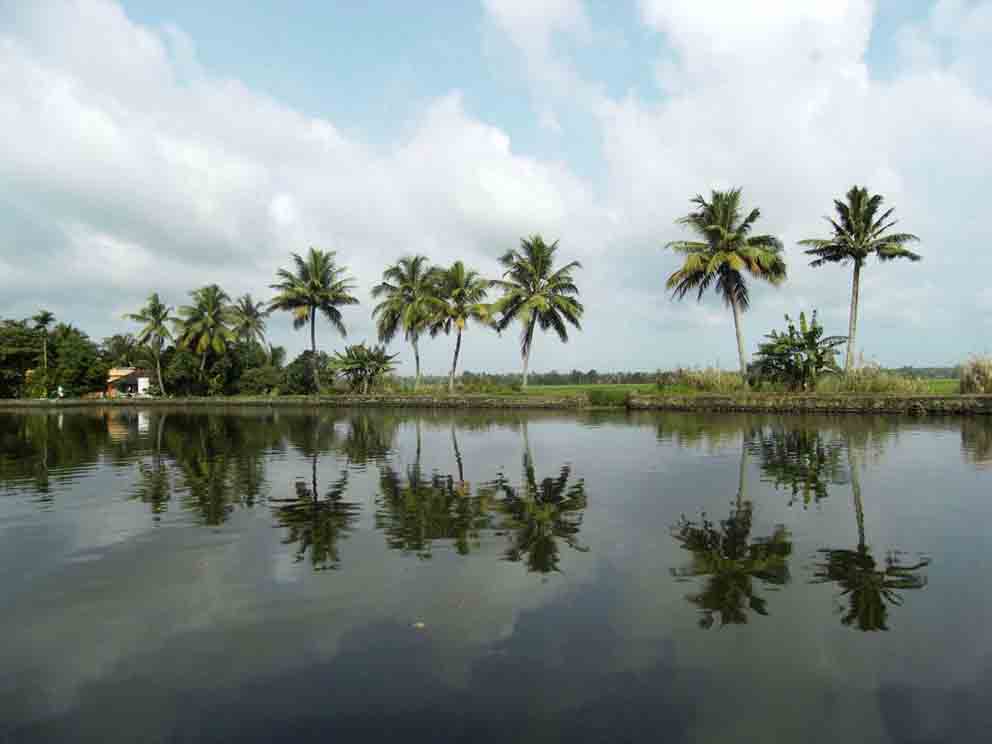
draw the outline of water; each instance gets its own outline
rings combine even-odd
[[[0,741],[373,741],[959,742],[992,740],[992,598],[988,527],[992,513],[992,422],[983,419],[803,418],[670,414],[487,414],[155,408],[0,414]]]

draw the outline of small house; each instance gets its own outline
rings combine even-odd
[[[147,395],[151,384],[151,379],[148,373],[143,369],[130,367],[124,368],[112,368],[109,372],[105,394],[107,398],[127,397]]]

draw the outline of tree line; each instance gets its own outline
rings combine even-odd
[[[472,325],[501,332],[514,325],[519,329],[522,387],[528,384],[531,353],[537,330],[554,332],[562,342],[568,342],[569,327],[580,329],[584,311],[575,277],[579,261],[558,261],[558,242],[547,243],[535,234],[498,258],[504,273],[489,279],[459,260],[448,266],[436,266],[424,255],[404,256],[386,268],[372,293],[379,346],[351,345],[332,357],[317,350],[317,321],[320,316],[344,338],[347,334],[341,308],[358,304],[355,280],[334,252],[311,247],[306,255],[292,254],[290,267],[277,269],[271,300],[259,301],[249,293],[233,300],[217,283],[190,291],[190,303],[174,309],[153,292],[143,307],[124,318],[139,325],[136,333],[111,337],[99,347],[74,327],[60,324],[50,331],[55,316],[44,310],[29,321],[3,321],[0,327],[0,394],[46,392],[52,384],[68,382],[71,389],[95,389],[104,385],[97,370],[141,356],[153,365],[159,393],[195,393],[264,392],[276,388],[289,392],[317,392],[338,376],[356,390],[365,393],[394,369],[395,355],[386,354],[386,345],[401,335],[414,352],[414,391],[421,384],[421,342],[442,334],[456,337],[446,385],[453,392],[466,330]],[[804,386],[823,369],[836,369],[834,349],[846,342],[845,373],[852,369],[857,328],[861,275],[868,258],[921,260],[905,246],[919,240],[914,234],[894,232],[893,208],[882,210],[883,197],[857,185],[835,202],[829,237],[800,240],[815,268],[832,262],[853,267],[848,336],[824,336],[815,318],[808,325],[804,315],[783,334],[773,332],[759,349],[759,371]],[[669,242],[666,247],[683,257],[682,265],[666,279],[675,300],[694,293],[699,301],[711,287],[732,312],[742,376],[751,376],[744,349],[741,318],[751,305],[749,278],[780,286],[788,276],[782,241],[771,234],[755,234],[760,209],[743,210],[740,188],[693,197],[693,211],[677,221],[695,234],[695,239]],[[266,320],[274,312],[289,312],[295,329],[308,329],[311,349],[283,370],[286,350],[266,344]],[[89,374],[70,368],[85,358],[92,362]],[[51,344],[55,371],[48,367]]]

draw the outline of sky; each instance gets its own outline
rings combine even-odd
[[[459,258],[488,276],[498,276],[497,257],[531,233],[559,240],[561,259],[582,261],[577,277],[587,312],[567,344],[548,334],[535,340],[531,369],[655,370],[684,366],[736,366],[732,316],[716,297],[674,302],[663,285],[679,261],[664,245],[688,236],[676,222],[696,193],[739,186],[746,206],[761,207],[760,229],[784,240],[790,278],[781,288],[754,285],[743,333],[750,351],[785,315],[817,309],[828,333],[846,333],[851,268],[810,268],[797,241],[826,235],[832,200],[857,183],[883,194],[905,230],[921,236],[922,263],[869,264],[863,275],[858,347],[865,359],[888,365],[947,365],[990,350],[992,232],[985,214],[992,135],[992,0],[544,0],[487,0],[423,4],[302,0],[295,3],[173,0],[0,0],[0,317],[27,317],[43,306],[97,338],[135,329],[122,319],[154,291],[175,307],[186,303],[190,289],[217,281],[231,294],[269,298],[275,270],[311,246],[333,250],[354,276],[362,305],[344,310],[349,342],[376,340],[369,293],[388,263],[417,252],[444,266]],[[514,371],[521,366],[516,333],[471,328],[462,345],[464,370]],[[269,337],[296,354],[309,342],[284,315],[269,319]],[[454,341],[441,337],[422,344],[425,372],[446,373]],[[325,323],[317,343],[332,350],[346,343]],[[412,371],[412,352],[398,339],[402,373]]]

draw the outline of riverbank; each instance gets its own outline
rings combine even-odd
[[[818,394],[752,394],[724,395],[702,394],[685,396],[665,395],[636,395],[628,397],[627,408],[634,410],[653,410],[730,412],[851,414],[968,415],[992,415],[992,395],[911,395]]]
[[[516,410],[530,409],[545,410],[647,410],[778,413],[953,415],[992,415],[992,395],[914,395],[910,396],[835,394],[755,394],[729,395],[703,394],[684,395],[631,394],[611,405],[591,405],[588,396],[484,395],[415,395],[411,394],[305,396],[251,397],[163,398],[28,400],[0,400],[0,408],[33,409],[60,409],[90,407],[213,406],[256,407],[381,407],[386,408]]]

